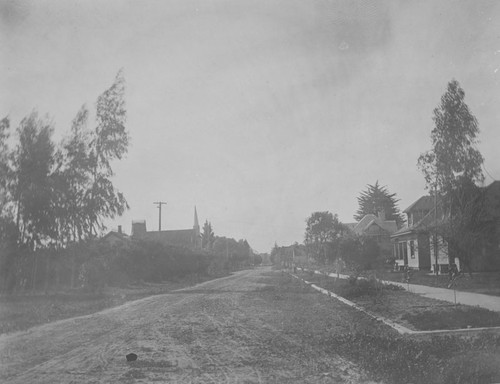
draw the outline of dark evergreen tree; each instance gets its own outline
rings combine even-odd
[[[374,185],[367,185],[367,190],[361,192],[358,198],[359,209],[358,209],[354,218],[356,221],[360,221],[365,215],[370,214],[378,215],[379,213],[383,212],[386,220],[395,220],[398,226],[399,227],[404,221],[403,215],[401,214],[397,205],[399,199],[396,198],[396,194],[388,191],[386,186],[380,186],[377,180]]]
[[[206,220],[203,227],[202,238],[202,248],[205,249],[211,249],[213,245],[215,238],[215,236],[212,228],[211,223]]]

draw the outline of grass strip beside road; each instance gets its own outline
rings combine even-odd
[[[353,280],[337,279],[330,276],[306,273],[299,273],[300,277],[349,300],[374,313],[389,319],[407,328],[417,331],[462,329],[500,326],[500,314],[486,309],[461,305],[457,306],[438,300],[428,298],[408,292],[395,285],[382,283],[374,279],[363,279]]]
[[[68,318],[95,313],[105,309],[115,307],[130,301],[137,300],[149,296],[166,293],[193,285],[209,279],[189,277],[179,281],[154,284],[143,283],[126,287],[106,287],[102,292],[94,293],[77,290],[47,294],[39,293],[34,294],[4,295],[0,296],[0,334],[26,330],[34,326]]]
[[[290,276],[277,278],[276,286],[267,288],[265,292],[281,317],[275,322],[282,322],[283,333],[303,335],[305,343],[316,345],[315,349],[321,349],[333,355],[337,354],[353,362],[371,374],[372,378],[386,383],[441,384],[464,383],[472,384],[500,382],[500,336],[496,335],[482,334],[471,337],[429,335],[424,338],[410,338],[400,335],[391,328],[344,304],[325,295],[316,292],[308,285]],[[290,306],[294,310],[285,312]]]

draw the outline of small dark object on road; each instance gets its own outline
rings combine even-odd
[[[128,362],[132,361],[136,361],[137,359],[137,355],[133,353],[130,353],[126,355],[126,358]]]

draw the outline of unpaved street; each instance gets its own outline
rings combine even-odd
[[[355,365],[314,345],[325,328],[346,331],[358,315],[340,304],[304,289],[296,295],[273,285],[280,273],[264,268],[239,272],[229,277],[207,282],[185,290],[146,298],[95,314],[56,322],[34,328],[26,332],[0,336],[0,383],[142,383],[157,382],[180,383],[361,383],[369,381]],[[138,355],[137,362],[127,363],[125,357],[131,351]],[[325,303],[331,307],[327,315],[322,313]]]

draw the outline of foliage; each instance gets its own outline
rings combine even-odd
[[[465,93],[456,80],[452,80],[447,87],[447,91],[443,95],[439,106],[434,109],[434,122],[435,126],[431,133],[432,149],[420,155],[418,165],[424,175],[427,184],[427,188],[431,189],[435,187],[441,195],[445,194],[455,183],[460,177],[474,182],[481,182],[484,178],[481,168],[484,159],[476,147],[479,129],[477,120],[470,111],[464,100]]]
[[[448,84],[447,90],[441,99],[440,105],[435,109],[433,118],[435,126],[431,133],[432,149],[420,155],[418,165],[424,175],[428,189],[434,189],[440,200],[441,218],[439,222],[433,223],[432,227],[438,238],[444,241],[443,249],[449,251],[450,262],[456,256],[469,268],[475,250],[483,238],[481,232],[484,228],[481,221],[481,215],[485,214],[477,197],[475,184],[484,180],[481,167],[484,160],[476,146],[479,129],[477,120],[470,111],[464,100],[466,94],[455,79]]]
[[[9,168],[8,149],[7,142],[9,135],[10,121],[8,117],[4,117],[0,122],[0,216],[1,216],[6,205],[8,200],[7,192],[8,182]]]
[[[253,263],[253,252],[247,241],[241,239],[237,241],[235,239],[216,236],[212,247],[211,254],[224,257],[227,262],[229,269],[234,270],[249,266]]]
[[[80,241],[85,238],[90,231],[90,227],[88,211],[86,204],[86,197],[91,184],[91,177],[92,163],[89,150],[90,146],[90,132],[86,130],[89,111],[84,105],[73,120],[69,137],[64,140],[62,144],[60,160],[61,164],[56,173],[56,181],[62,193],[58,194],[58,205],[59,209],[64,211],[65,215],[58,215],[58,222],[61,242],[66,243],[70,241]]]
[[[344,236],[338,240],[338,255],[344,262],[349,270],[354,273],[357,274],[363,270],[372,269],[376,264],[380,255],[380,248],[375,240],[366,236],[357,236],[352,235],[348,236]]]
[[[8,293],[12,292],[15,286],[16,282],[14,278],[14,272],[16,264],[16,258],[18,255],[19,251],[17,247],[17,228],[14,222],[9,218],[0,216],[0,292],[4,292]]]
[[[96,126],[94,130],[87,130],[89,110],[83,105],[73,121],[69,137],[65,138],[59,146],[52,141],[53,123],[47,117],[41,118],[35,110],[23,119],[16,130],[18,142],[13,150],[9,150],[7,144],[10,122],[7,117],[0,121],[0,216],[13,217],[17,227],[19,245],[33,248],[53,245],[64,246],[74,241],[80,241],[96,235],[98,231],[104,229],[103,219],[121,215],[128,206],[123,195],[115,189],[111,180],[113,173],[111,165],[113,160],[121,159],[127,150],[129,138],[125,128],[126,113],[124,101],[124,78],[120,70],[111,87],[98,97],[96,107]]]
[[[215,240],[215,236],[212,227],[211,223],[206,220],[203,226],[202,239],[202,248],[205,249],[211,249]]]
[[[306,221],[306,228],[304,244],[305,244],[311,254],[319,261],[324,263],[328,260],[332,261],[335,257],[334,251],[335,249],[335,242],[344,235],[347,231],[346,227],[338,220],[338,215],[327,211],[323,212],[314,212]]]
[[[334,239],[343,232],[344,226],[340,222],[337,214],[334,215],[326,210],[325,212],[314,212],[306,221],[305,243],[325,243]]]
[[[378,215],[379,213],[384,212],[386,220],[395,220],[398,226],[398,227],[405,221],[397,206],[398,200],[395,193],[389,193],[386,186],[379,186],[378,179],[374,185],[367,184],[367,190],[361,192],[357,199],[358,201],[359,207],[354,218],[356,221],[360,221],[365,215],[370,214]]]
[[[54,163],[54,155],[55,145],[52,140],[53,127],[51,122],[47,119],[41,119],[35,110],[30,115],[22,120],[17,130],[19,142],[12,155],[12,178],[11,191],[17,211],[17,224],[19,236],[19,242],[33,248],[41,245],[44,240],[55,237],[56,232],[55,225],[54,209],[55,204],[53,192],[54,188],[52,174]]]
[[[464,179],[458,179],[452,188],[448,190],[447,198],[441,200],[438,206],[438,220],[427,229],[436,233],[440,242],[441,250],[448,254],[450,259],[458,258],[464,267],[470,271],[480,249],[490,241],[495,242],[495,234],[496,222],[489,214],[490,207],[486,206],[487,197],[486,190],[475,185],[472,181]]]
[[[123,213],[128,206],[123,194],[115,190],[110,178],[114,174],[110,163],[116,159],[121,159],[127,152],[129,140],[128,133],[125,128],[126,114],[124,98],[125,83],[122,71],[119,71],[112,86],[97,98],[96,113],[97,125],[91,136],[89,152],[91,179],[90,187],[88,193],[84,198],[89,222],[89,237],[104,228],[102,220],[106,218],[112,218]]]
[[[130,241],[111,245],[103,241],[89,240],[71,244],[63,248],[43,248],[35,250],[13,248],[13,257],[3,257],[4,253],[0,253],[0,285],[4,292],[22,292],[28,290],[60,290],[64,288],[81,288],[91,292],[101,291],[105,286],[118,286],[140,281],[157,282],[172,281],[192,275],[223,275],[231,269],[231,262],[221,255],[182,248],[144,240],[135,239]],[[9,269],[2,268],[10,263]]]

